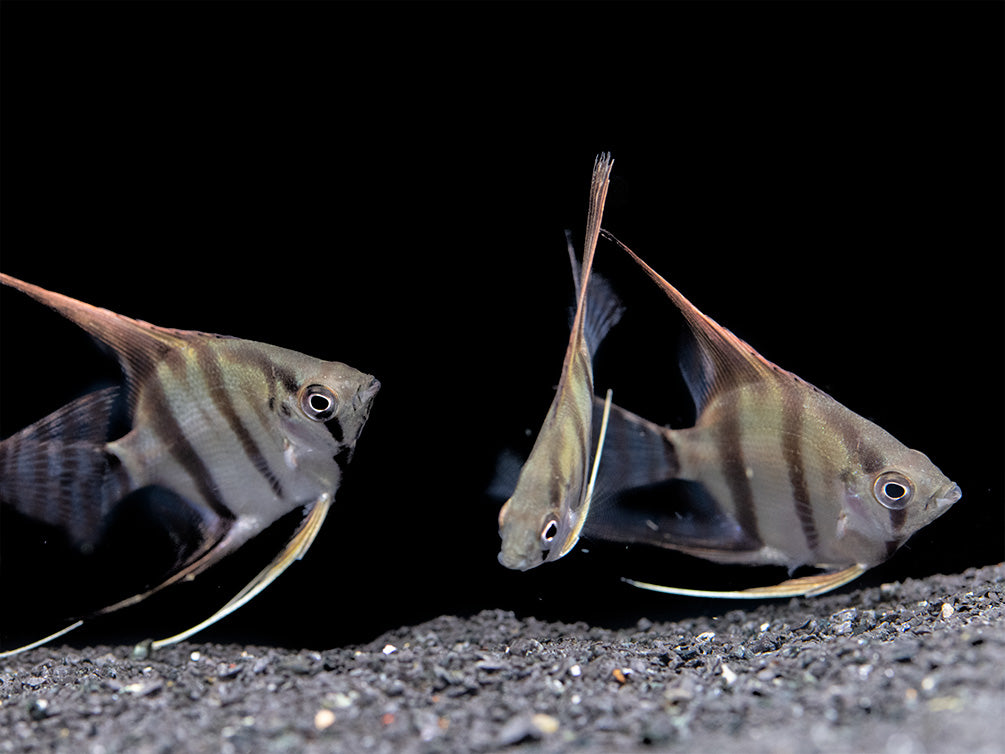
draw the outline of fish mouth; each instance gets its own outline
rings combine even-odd
[[[962,492],[958,484],[950,483],[939,493],[934,497],[936,507],[941,513],[960,500],[962,496]]]
[[[352,405],[354,410],[358,410],[361,406],[365,405],[372,401],[381,387],[381,383],[375,378],[371,378],[371,382],[363,388],[360,388],[352,398]]]
[[[501,550],[498,554],[498,560],[500,564],[509,569],[523,571],[529,571],[541,562],[531,562],[527,557],[513,557],[507,554],[505,550]]]

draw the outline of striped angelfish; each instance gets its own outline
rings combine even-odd
[[[599,463],[602,435],[595,455],[591,453],[593,446],[593,354],[607,332],[621,317],[620,303],[604,280],[591,272],[613,160],[604,153],[595,162],[591,189],[583,263],[580,271],[570,240],[568,246],[577,296],[577,305],[568,346],[555,396],[530,454],[520,472],[515,490],[499,511],[499,525],[502,544],[498,559],[507,568],[525,570],[562,557],[576,545],[589,508],[590,496],[591,455],[594,455],[593,471]]]
[[[211,624],[247,602],[307,551],[323,522],[379,388],[378,380],[342,363],[324,361],[272,345],[199,332],[163,328],[113,313],[1,274],[0,281],[55,309],[114,351],[125,373],[125,388],[112,387],[83,396],[0,443],[0,500],[25,515],[64,530],[69,539],[85,550],[98,542],[111,510],[131,492],[145,488],[163,488],[189,510],[200,536],[159,585],[94,613],[105,613],[136,603],[169,584],[194,577],[233,552],[285,514],[303,507],[304,518],[283,551],[244,589],[209,619],[154,646],[176,642]],[[122,397],[128,414],[128,430],[122,437],[111,438],[113,410]],[[50,640],[81,624],[77,623],[31,646]]]
[[[672,489],[686,500],[675,507],[612,505],[592,523],[589,534],[619,541],[653,544],[723,563],[784,565],[792,569],[809,564],[824,572],[739,592],[709,592],[631,582],[658,591],[709,596],[753,597],[819,594],[851,581],[869,568],[887,560],[913,533],[928,524],[961,498],[961,491],[924,454],[906,447],[880,427],[849,410],[828,395],[770,361],[701,312],[632,251],[603,231],[636,261],[683,315],[688,333],[679,363],[698,412],[694,427],[682,429],[663,428],[616,406],[611,411],[602,472],[605,489],[680,480]]]

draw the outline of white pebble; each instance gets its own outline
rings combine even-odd
[[[324,730],[331,726],[335,721],[335,714],[329,709],[323,709],[318,710],[314,718],[314,725],[317,730]]]
[[[724,662],[721,666],[721,673],[728,686],[731,685],[736,681],[738,677],[736,673],[729,668]]]

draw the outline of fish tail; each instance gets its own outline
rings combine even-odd
[[[61,528],[78,547],[92,546],[100,534],[110,501],[119,499],[127,480],[104,448],[113,406],[119,395],[119,388],[113,387],[83,396],[0,443],[0,499],[27,517]]]

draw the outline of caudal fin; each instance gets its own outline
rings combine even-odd
[[[0,500],[29,518],[62,528],[77,546],[91,545],[98,539],[106,515],[107,487],[112,470],[110,460],[104,449],[114,404],[119,397],[119,388],[112,387],[83,396],[0,443]]]

